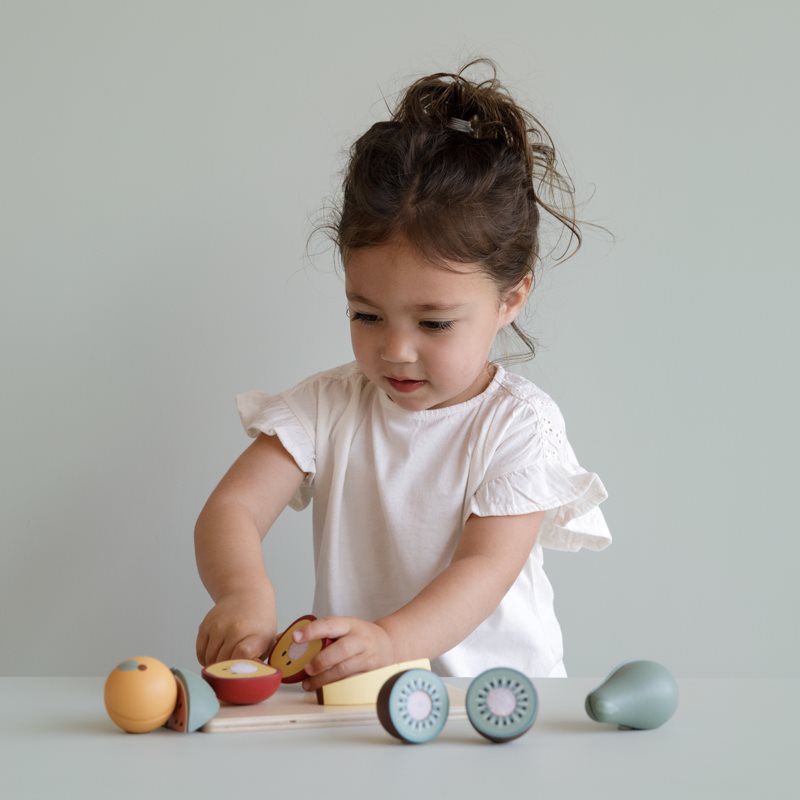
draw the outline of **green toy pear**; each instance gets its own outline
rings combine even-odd
[[[586,697],[585,708],[590,718],[598,722],[612,723],[626,729],[646,730],[660,727],[674,714],[678,703],[678,688],[676,680],[664,666],[654,661],[637,660],[625,663],[613,670],[601,685]]]

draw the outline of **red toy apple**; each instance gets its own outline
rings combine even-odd
[[[240,659],[220,662],[208,666],[202,670],[202,676],[212,687],[219,700],[232,704],[246,705],[260,703],[273,695],[277,690],[281,682],[281,673],[276,669],[260,661]]]
[[[325,647],[331,643],[330,639],[315,640],[305,643],[295,643],[293,637],[294,632],[303,628],[316,619],[314,615],[309,614],[301,617],[294,621],[278,638],[268,658],[268,664],[281,672],[282,676],[282,682],[287,684],[300,682],[306,678],[305,666]]]

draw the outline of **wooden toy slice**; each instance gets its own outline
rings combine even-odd
[[[430,661],[426,658],[412,661],[400,663],[352,676],[326,685],[317,690],[317,700],[320,705],[352,705],[375,704],[382,687],[387,680],[398,673],[411,669],[421,669],[430,671]]]
[[[168,728],[180,732],[189,733],[197,730],[214,717],[219,710],[220,704],[211,686],[199,675],[187,670],[171,669],[176,679],[178,688],[178,697],[175,709],[165,724]]]
[[[300,682],[306,678],[305,665],[309,663],[322,649],[330,644],[331,640],[327,639],[313,641],[306,643],[296,643],[293,639],[294,632],[301,629],[317,619],[314,615],[309,614],[296,619],[283,633],[278,636],[275,644],[271,651],[267,660],[270,666],[278,670],[282,675],[282,682],[288,684]]]
[[[173,668],[172,672],[176,679],[177,689],[177,698],[175,707],[171,715],[163,725],[169,729],[184,733],[188,732],[189,702],[188,692],[184,683]]]

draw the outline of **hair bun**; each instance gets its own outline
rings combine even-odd
[[[465,134],[477,140],[499,140],[516,150],[525,163],[530,176],[533,166],[529,143],[529,129],[535,130],[535,120],[518,106],[497,77],[497,67],[490,58],[478,58],[466,64],[456,73],[435,73],[419,79],[410,85],[401,98],[391,118],[396,122],[439,128]],[[487,67],[491,73],[490,77],[480,82],[470,80],[464,74],[474,67]]]

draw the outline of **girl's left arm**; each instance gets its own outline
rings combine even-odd
[[[308,691],[351,675],[391,664],[425,657],[435,658],[458,644],[492,613],[518,576],[535,542],[545,512],[536,512],[531,514],[496,517],[471,516],[466,523],[457,549],[450,564],[413,599],[397,611],[373,622],[349,617],[326,617],[311,623],[294,635],[298,642],[327,638],[338,640],[322,651],[305,669],[310,677],[302,684]]]

